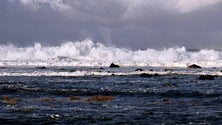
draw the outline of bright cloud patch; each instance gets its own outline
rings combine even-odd
[[[20,0],[22,4],[30,8],[30,9],[37,10],[43,5],[49,5],[51,8],[62,11],[69,9],[70,7],[69,5],[65,4],[63,0]]]
[[[63,0],[20,0],[21,3],[31,8],[32,9],[37,10],[43,5],[49,5],[51,8],[56,9],[60,11],[63,11],[72,8],[71,10],[74,9],[78,9],[75,7],[83,6],[80,8],[88,8],[92,7],[95,9],[101,8],[101,6],[104,6],[104,3],[108,3],[105,6],[113,5],[110,3],[114,3],[117,5],[123,6],[124,7],[128,6],[127,11],[126,9],[127,12],[136,11],[139,9],[137,8],[152,8],[152,6],[156,8],[166,8],[176,10],[183,13],[184,12],[189,12],[200,9],[200,8],[215,4],[219,2],[222,2],[222,0],[154,0],[120,0],[122,1],[116,0],[109,1],[91,0],[75,0],[71,1]],[[88,6],[91,5],[93,6]]]
[[[180,10],[182,12],[188,12],[199,9],[200,8],[215,4],[222,1],[222,0],[178,0],[177,5],[176,3],[176,8]]]

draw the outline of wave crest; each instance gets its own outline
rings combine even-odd
[[[111,62],[117,63],[122,66],[146,66],[181,67],[185,67],[190,64],[195,63],[200,65],[203,67],[221,67],[222,61],[222,55],[221,51],[213,50],[209,50],[205,49],[194,52],[195,51],[188,51],[185,47],[167,48],[160,50],[155,49],[137,50],[133,51],[133,50],[121,48],[113,47],[106,46],[100,43],[95,43],[89,39],[79,42],[65,42],[59,46],[45,47],[39,43],[35,43],[34,46],[28,47],[17,47],[13,45],[0,45],[0,65],[35,65],[58,66],[108,66]]]

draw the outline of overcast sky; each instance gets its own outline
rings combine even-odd
[[[16,45],[24,46],[38,42],[48,45],[56,45],[64,41],[69,40],[75,41],[89,38],[96,42],[100,42],[105,44],[137,49],[166,47],[179,46],[184,46],[188,48],[222,48],[222,0],[0,0],[0,43],[3,44],[12,43]]]

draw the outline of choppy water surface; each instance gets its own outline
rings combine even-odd
[[[1,96],[0,103],[0,124],[222,124],[222,78],[219,68],[188,69],[186,68],[174,68],[170,71],[163,68],[141,67],[145,71],[134,71],[139,67],[122,67],[117,69],[94,67],[2,67],[0,71],[0,92]],[[206,74],[217,75],[214,80],[198,80],[199,75]],[[148,77],[140,77],[140,73],[155,74],[159,74],[158,76]]]

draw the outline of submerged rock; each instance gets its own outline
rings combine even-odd
[[[102,102],[107,101],[111,101],[115,98],[112,96],[108,96],[96,95],[98,96],[93,96],[88,98],[87,101],[88,102]]]
[[[41,97],[40,102],[54,102],[57,101],[53,98],[42,98]]]
[[[162,102],[165,104],[171,103],[171,100],[169,98],[165,98],[161,100],[163,101]]]
[[[198,79],[201,80],[214,80],[215,79],[214,76],[210,75],[200,75]]]
[[[31,113],[36,111],[37,110],[31,107],[23,107],[16,109],[17,108],[11,109],[10,110],[11,112],[16,113]]]
[[[113,63],[111,63],[110,68],[119,68],[120,66]]]
[[[3,102],[4,102],[9,105],[15,105],[17,103],[18,99],[19,98],[11,98],[8,96],[2,96],[2,98]]]
[[[162,86],[167,87],[175,87],[176,85],[172,83],[163,83]]]
[[[74,72],[78,70],[75,69],[71,69],[63,68],[59,68],[60,71],[69,72]]]
[[[80,100],[80,98],[76,96],[70,96],[70,100]]]
[[[196,69],[199,68],[203,68],[201,66],[194,64],[190,65],[189,64],[188,68],[192,68]]]

